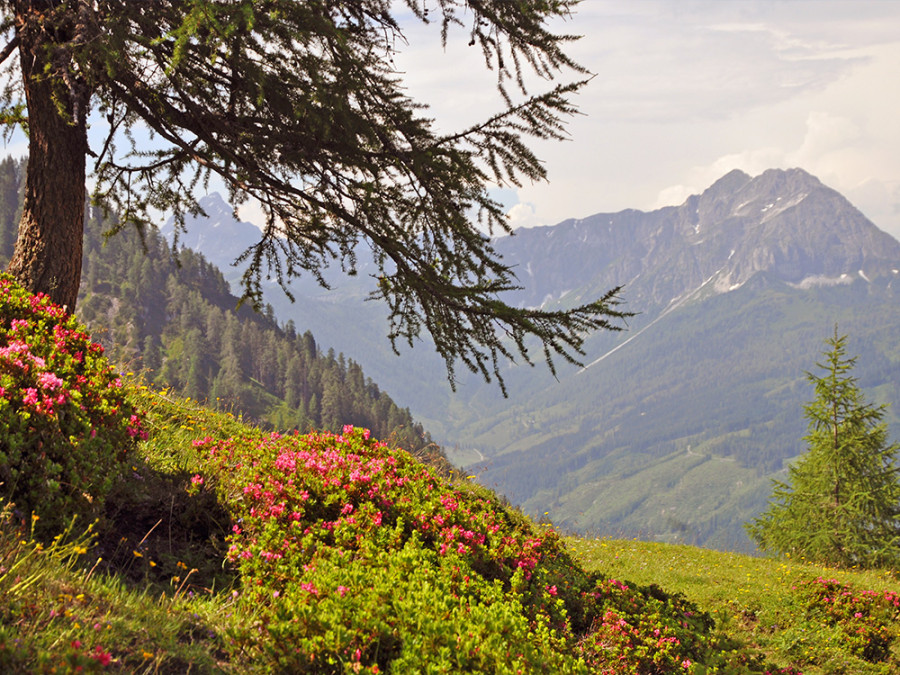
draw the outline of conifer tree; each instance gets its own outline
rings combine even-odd
[[[250,266],[243,280],[246,297],[260,305],[262,283],[271,275],[285,287],[292,277],[307,273],[323,282],[322,270],[336,259],[353,274],[358,246],[370,247],[379,266],[377,296],[390,310],[389,340],[412,343],[429,333],[452,378],[457,361],[488,378],[499,375],[501,358],[517,355],[529,362],[533,345],[553,369],[553,356],[575,361],[580,354],[586,330],[621,328],[616,289],[586,305],[558,312],[510,307],[498,296],[518,286],[513,271],[499,259],[488,236],[474,225],[472,213],[491,234],[509,230],[501,205],[490,196],[489,186],[545,180],[547,171],[526,143],[531,139],[563,139],[565,119],[576,110],[570,98],[587,82],[587,71],[564,52],[572,37],[551,31],[550,21],[569,17],[578,0],[515,3],[508,0],[265,0],[0,0],[0,29],[9,40],[0,51],[6,86],[0,86],[0,122],[28,129],[29,157],[18,239],[9,270],[28,290],[47,292],[53,300],[74,310],[79,284],[87,159],[92,160],[93,201],[118,213],[119,226],[148,223],[152,212],[172,213],[182,225],[186,213],[198,213],[197,192],[215,178],[226,183],[234,206],[253,198],[267,215],[260,241],[244,253]],[[398,16],[439,25],[443,43],[459,36],[482,54],[486,66],[497,74],[502,103],[482,123],[440,134],[420,103],[409,96],[391,57],[405,39]],[[528,79],[560,83],[535,95],[525,88]],[[149,129],[153,143],[138,145]]]
[[[885,405],[876,406],[865,402],[854,377],[849,374],[857,359],[845,357],[847,336],[838,336],[836,328],[834,337],[826,340],[831,349],[824,352],[825,362],[816,365],[825,372],[820,375],[806,373],[815,388],[815,399],[803,407],[809,424],[807,437],[808,452],[788,469],[789,482],[774,481],[774,493],[768,510],[747,526],[750,536],[764,550],[780,554],[801,555],[810,560],[833,565],[869,567],[900,564],[900,467],[897,463],[898,444],[888,444],[888,431],[883,419]]]

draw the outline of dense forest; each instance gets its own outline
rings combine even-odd
[[[109,356],[124,371],[139,373],[150,383],[230,411],[264,427],[285,431],[319,429],[337,431],[346,423],[367,428],[376,436],[434,461],[444,457],[420,424],[414,422],[408,409],[401,408],[367,376],[357,362],[318,346],[312,334],[289,322],[279,327],[270,306],[258,313],[246,305],[239,305],[221,271],[192,250],[173,251],[155,228],[139,232],[129,228],[113,236],[104,236],[116,224],[96,207],[87,206],[82,281],[76,313],[91,329],[93,338],[104,346]],[[0,162],[0,266],[5,267],[15,244],[25,161],[7,158]]]

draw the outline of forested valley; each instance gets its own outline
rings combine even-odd
[[[112,236],[105,235],[116,223],[96,208],[87,206],[82,281],[76,314],[91,329],[93,339],[102,344],[111,360],[123,370],[142,374],[148,383],[230,412],[263,427],[283,431],[320,429],[338,432],[346,423],[370,429],[374,435],[438,464],[444,461],[443,453],[406,409],[400,407],[365,374],[357,362],[318,344],[312,334],[290,321],[280,327],[269,305],[259,313],[233,296],[221,271],[199,254],[185,248],[175,253],[155,227],[139,233],[130,227]],[[0,266],[8,263],[15,242],[25,162],[8,157],[0,163]]]

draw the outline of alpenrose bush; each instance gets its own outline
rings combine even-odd
[[[871,663],[885,663],[891,660],[891,646],[898,637],[896,627],[900,619],[900,593],[888,591],[880,592],[868,590],[859,591],[837,581],[820,577],[800,586],[798,591],[806,607],[808,619],[816,623],[839,629],[842,634],[843,642],[855,656]],[[890,670],[899,665],[895,661]]]
[[[345,427],[343,434],[259,435],[217,442],[208,437],[194,442],[207,459],[207,472],[193,477],[193,489],[216,489],[232,510],[234,525],[227,556],[241,574],[241,592],[235,592],[239,612],[248,618],[233,636],[233,648],[278,672],[352,673],[463,672],[518,673],[678,673],[733,672],[764,672],[721,651],[713,636],[711,619],[681,597],[669,596],[657,588],[640,589],[584,572],[571,558],[552,529],[538,529],[518,513],[502,507],[491,493],[470,483],[450,484],[403,452],[374,441],[365,430]]]
[[[37,514],[41,531],[56,532],[74,515],[97,514],[127,454],[145,434],[140,417],[126,400],[122,382],[103,354],[103,347],[91,341],[83,325],[43,295],[31,296],[6,275],[0,275],[0,497],[15,504],[21,515]]]

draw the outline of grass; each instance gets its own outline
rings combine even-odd
[[[605,574],[640,584],[656,583],[669,591],[681,593],[715,618],[720,629],[749,648],[756,649],[778,664],[799,666],[806,675],[838,673],[859,674],[900,672],[900,645],[894,642],[890,663],[873,664],[856,657],[846,648],[847,638],[841,631],[825,625],[825,619],[805,602],[800,589],[820,578],[833,579],[855,591],[896,592],[900,587],[897,570],[843,570],[824,567],[802,560],[782,560],[754,557],[687,546],[633,540],[568,538],[565,543],[588,570],[602,570]],[[894,637],[900,637],[899,611],[894,614],[889,630]]]
[[[125,576],[99,571],[102,560],[95,558],[89,568],[92,549],[89,536],[60,537],[44,547],[6,524],[0,531],[0,612],[0,670],[5,673],[97,672],[109,668],[124,672],[142,673],[204,671],[219,670],[223,636],[220,629],[224,604],[212,595],[197,596],[182,586],[158,593],[152,584],[134,584]]]
[[[231,594],[235,576],[223,567],[223,538],[229,525],[227,514],[209,494],[189,495],[190,475],[200,464],[190,441],[199,433],[226,434],[245,427],[232,416],[211,411],[190,400],[173,397],[166,392],[152,392],[138,382],[132,389],[132,398],[146,413],[151,435],[132,459],[131,470],[110,493],[102,518],[86,528],[78,522],[46,544],[32,536],[35,520],[4,506],[0,527],[0,673],[52,673],[112,671],[135,673],[244,672],[246,666],[224,652],[226,634],[234,619]]]

